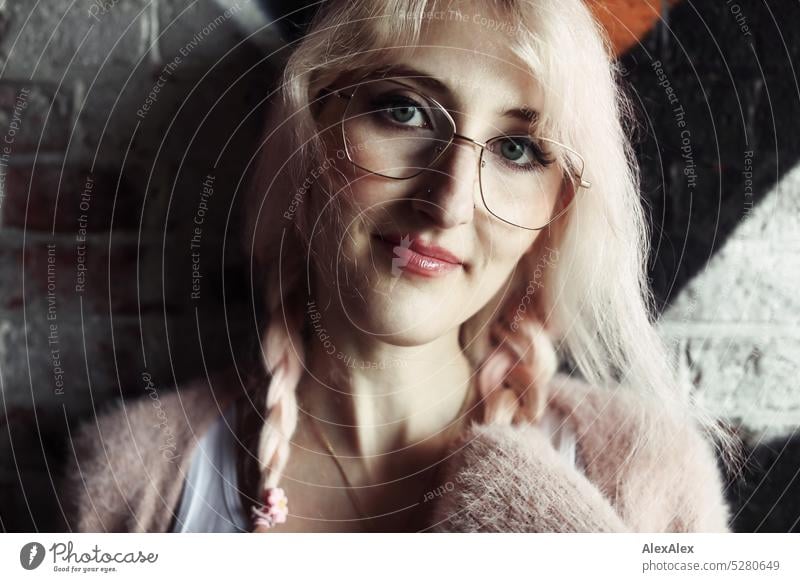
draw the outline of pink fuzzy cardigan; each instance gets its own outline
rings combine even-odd
[[[729,532],[730,512],[722,494],[722,480],[710,445],[694,425],[668,422],[638,395],[629,391],[601,389],[560,374],[551,381],[548,405],[566,417],[577,437],[576,452],[585,467],[585,474],[566,463],[537,426],[472,425],[461,444],[454,445],[440,475],[444,493],[435,502],[430,532]],[[225,405],[235,398],[230,387],[239,385],[231,376],[220,376],[208,381],[197,382],[160,397],[161,416],[151,397],[117,406],[77,430],[62,487],[62,498],[69,526],[74,531],[108,532],[131,531],[167,532],[178,504],[194,445]],[[637,430],[646,423],[661,423],[658,440],[632,449]]]

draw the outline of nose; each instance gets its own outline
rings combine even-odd
[[[480,202],[480,188],[478,168],[480,149],[474,147],[469,143],[464,143],[454,140],[434,166],[427,169],[425,187],[422,194],[416,194],[413,201],[414,208],[427,215],[440,227],[449,228],[471,222],[474,216],[474,212]]]

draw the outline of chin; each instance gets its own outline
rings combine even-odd
[[[451,272],[445,275],[431,277],[403,270],[398,274],[392,273],[392,253],[390,249],[360,245],[345,250],[344,255],[359,259],[344,261],[338,265],[339,271],[336,278],[341,286],[333,293],[334,301],[340,302],[347,319],[356,331],[393,345],[404,346],[423,345],[437,339],[460,324],[466,302],[458,299],[468,291],[463,272]],[[347,280],[351,285],[344,285]]]
[[[420,292],[407,289],[400,281],[390,292],[385,295],[373,289],[364,294],[369,306],[365,310],[362,304],[357,310],[349,309],[352,322],[365,334],[374,335],[377,339],[393,345],[404,346],[424,345],[436,339],[458,324],[454,315],[449,314],[445,307],[454,305],[451,301],[438,293],[434,296],[420,297]]]

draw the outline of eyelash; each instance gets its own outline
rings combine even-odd
[[[385,110],[396,108],[398,105],[406,107],[412,107],[418,110],[425,119],[425,127],[430,127],[431,125],[428,115],[424,112],[424,108],[417,102],[409,97],[400,95],[390,95],[388,96],[381,96],[374,99],[370,105],[378,109]],[[393,122],[400,127],[412,127],[401,123]]]
[[[552,165],[557,160],[547,157],[547,153],[543,152],[531,139],[528,144],[533,153],[533,156],[536,161],[537,165],[529,169],[524,166],[517,164],[505,159],[502,155],[498,154],[501,159],[507,161],[506,165],[514,171],[525,172],[537,172]]]
[[[389,95],[375,98],[370,105],[383,111],[387,111],[398,106],[413,107],[423,115],[425,119],[425,127],[430,127],[430,120],[423,107],[412,98],[402,95]],[[505,162],[503,163],[513,171],[522,172],[537,172],[552,165],[556,160],[552,158],[548,158],[545,152],[540,149],[532,140],[528,140],[527,145],[531,150],[538,165],[530,169],[522,165],[516,164],[505,158],[500,154],[495,154]],[[396,122],[391,122],[397,127],[401,127],[418,129],[418,126],[410,126]]]

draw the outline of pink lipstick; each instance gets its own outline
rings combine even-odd
[[[463,267],[463,261],[454,254],[441,246],[425,243],[408,235],[402,237],[396,234],[374,236],[379,241],[393,254],[392,267],[401,269],[402,271],[416,274],[427,277],[436,277],[443,276]]]

